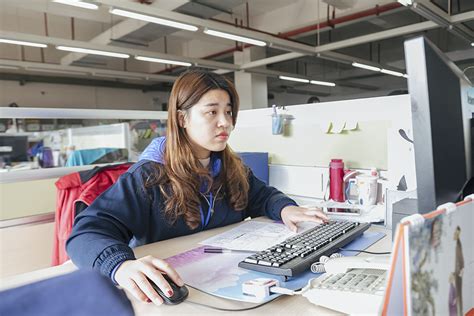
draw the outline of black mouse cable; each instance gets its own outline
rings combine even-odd
[[[245,308],[239,309],[233,309],[223,308],[205,304],[192,301],[188,299],[183,302],[186,302],[195,305],[204,307],[221,311],[231,312],[234,311],[238,312],[239,311],[246,311],[255,309],[274,301],[282,296],[283,295],[278,295],[272,299],[263,303],[253,306]],[[188,284],[185,285],[189,287],[206,294],[211,295],[213,294],[211,294]]]

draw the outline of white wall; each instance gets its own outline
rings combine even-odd
[[[14,101],[21,107],[69,108],[117,109],[126,110],[162,110],[162,103],[168,103],[169,93],[153,91],[144,93],[140,90],[130,89],[124,89],[57,84],[35,83],[27,83],[23,86],[15,81],[10,81],[0,80],[0,106],[7,106]]]

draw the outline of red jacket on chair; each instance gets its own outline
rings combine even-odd
[[[132,163],[123,163],[125,164],[111,165],[100,167],[96,167],[91,170],[76,172],[62,177],[55,183],[57,190],[57,197],[55,217],[55,226],[53,244],[52,265],[58,265],[63,263],[69,259],[66,252],[65,245],[68,238],[71,232],[76,214],[76,208],[80,202],[88,206],[104,191],[117,181],[120,175],[128,170]]]

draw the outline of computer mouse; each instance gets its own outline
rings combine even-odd
[[[170,305],[175,305],[180,303],[184,301],[187,297],[189,293],[187,287],[183,285],[182,287],[178,286],[168,275],[164,274],[163,275],[164,279],[169,283],[173,291],[173,296],[169,297],[163,293],[163,292],[154,282],[149,279],[149,281],[152,286],[155,290],[160,296],[163,300],[165,304]]]

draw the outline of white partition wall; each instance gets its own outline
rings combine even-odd
[[[395,187],[404,174],[409,188],[414,188],[415,184],[414,158],[411,144],[400,136],[399,130],[403,129],[408,137],[411,138],[411,119],[410,100],[408,95],[393,96],[301,105],[287,107],[287,113],[294,117],[284,135],[272,135],[272,108],[239,111],[238,123],[229,143],[235,151],[260,151],[269,152],[270,162],[270,184],[289,194],[312,198],[322,198],[327,181],[328,174],[327,169],[331,158],[340,158],[344,160],[346,168],[363,169],[377,168],[390,180],[389,187]],[[328,134],[327,130],[328,126],[332,127]]]

